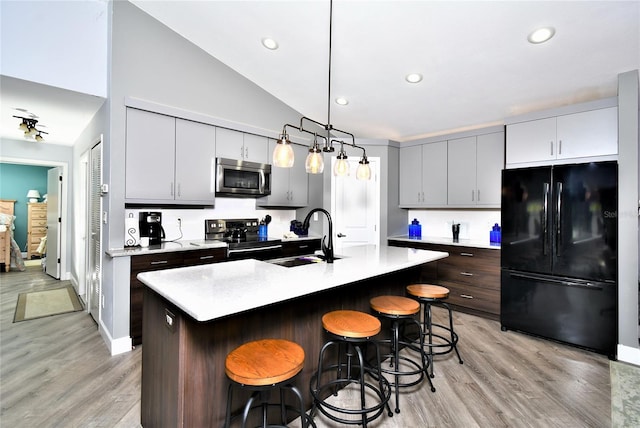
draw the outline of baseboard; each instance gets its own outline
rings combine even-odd
[[[640,349],[622,345],[618,343],[617,350],[617,360],[622,361],[636,365],[640,365]]]
[[[99,332],[101,335],[107,346],[110,351],[111,356],[113,356],[124,353],[132,351],[132,341],[130,337],[126,337],[115,339],[111,337],[107,329],[106,329],[103,324],[101,320],[99,323]]]

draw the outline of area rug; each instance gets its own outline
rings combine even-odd
[[[635,365],[616,361],[610,361],[611,385],[611,399],[612,421],[612,427],[617,428],[636,427],[640,426],[640,367]]]
[[[43,291],[24,293],[19,294],[13,323],[17,322],[39,318],[66,313],[80,311],[83,307],[72,285],[68,285],[65,287]]]

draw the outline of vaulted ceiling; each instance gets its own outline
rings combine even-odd
[[[380,138],[402,141],[499,123],[513,115],[616,95],[618,73],[640,68],[640,1],[509,1],[333,0],[331,100],[328,99],[329,25],[329,0],[310,0],[220,1],[130,0],[135,5],[299,112],[320,122],[327,122],[329,104],[332,124],[364,138]],[[98,97],[49,89],[44,92],[26,82],[3,77],[1,84],[2,106],[1,128],[5,137],[6,107],[22,106],[45,117],[75,118],[70,121],[49,121],[57,144],[73,144],[72,135],[78,135],[103,101]],[[528,33],[541,26],[554,26],[556,35],[546,43],[532,44],[527,41]],[[278,42],[278,50],[268,50],[260,43],[267,36]],[[424,79],[412,85],[404,79],[408,73],[420,73]],[[333,100],[343,96],[350,102],[345,106],[337,105]]]

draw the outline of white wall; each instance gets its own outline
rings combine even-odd
[[[430,237],[439,238],[452,238],[452,232],[451,227],[452,223],[460,223],[460,239],[468,239],[476,241],[485,241],[489,245],[489,232],[495,223],[501,224],[500,210],[409,210],[407,217],[407,226],[414,218],[418,220],[422,226],[422,238]],[[402,234],[409,234],[406,227]]]
[[[0,1],[0,38],[2,45],[0,52],[0,74],[102,97],[107,97],[107,38],[108,4],[105,0],[59,1]]]

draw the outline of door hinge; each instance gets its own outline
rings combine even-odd
[[[57,260],[58,265],[59,264],[61,263],[61,259],[59,257]]]
[[[61,223],[61,217],[58,217],[58,223]]]

